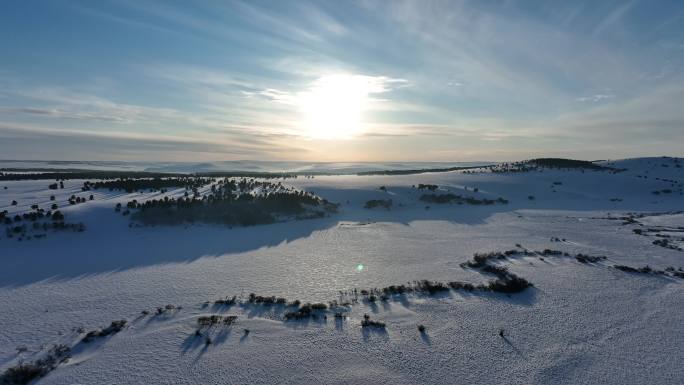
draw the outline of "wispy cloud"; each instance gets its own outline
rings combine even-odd
[[[668,150],[684,137],[681,107],[684,61],[682,46],[684,7],[670,4],[654,7],[644,1],[571,2],[530,5],[523,2],[434,1],[350,2],[145,2],[126,0],[114,2],[74,2],[63,8],[50,3],[40,4],[51,17],[42,20],[38,12],[16,24],[19,5],[7,6],[0,19],[23,41],[8,41],[7,59],[0,66],[0,120],[12,124],[12,136],[25,129],[39,143],[41,136],[69,135],[69,142],[82,135],[105,154],[106,140],[119,152],[129,145],[144,156],[141,148],[165,149],[182,157],[195,150],[202,156],[264,158],[290,157],[347,160],[404,156],[424,160],[509,157],[523,158],[544,148],[551,154],[564,151],[571,142],[578,154],[623,153],[637,149]],[[357,136],[327,142],[306,134],[307,112],[324,93],[332,101],[332,92],[320,92],[326,77],[343,75],[360,84],[358,98],[364,102],[361,118],[364,128]],[[347,121],[330,122],[329,116],[345,116],[329,102],[315,121],[342,127]],[[28,137],[12,143],[29,143]]]
[[[583,96],[578,98],[575,100],[582,102],[597,102],[608,99],[612,99],[616,96],[612,94],[593,94],[595,95]]]
[[[593,32],[594,35],[598,35],[609,29],[613,27],[620,22],[623,17],[631,10],[636,3],[636,0],[631,0],[617,6],[609,12],[606,16],[595,28]]]

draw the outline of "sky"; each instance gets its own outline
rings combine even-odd
[[[199,161],[236,160],[369,161],[505,161],[547,156],[587,159],[612,159],[642,156],[684,156],[684,1],[427,1],[128,1],[6,0],[0,7],[0,159],[63,160]]]

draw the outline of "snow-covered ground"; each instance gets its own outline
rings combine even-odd
[[[514,384],[547,383],[681,384],[684,378],[684,279],[668,274],[628,273],[611,266],[684,268],[684,252],[652,243],[666,236],[676,248],[684,236],[684,167],[684,160],[644,158],[604,163],[627,170],[622,172],[551,170],[508,174],[450,172],[394,176],[322,176],[282,180],[282,184],[306,190],[340,204],[339,213],[325,218],[237,228],[200,224],[182,227],[130,227],[130,218],[114,212],[115,203],[156,198],[162,193],[120,193],[103,190],[81,192],[82,180],[66,180],[64,189],[50,190],[46,180],[0,182],[0,210],[22,214],[34,204],[47,208],[56,201],[70,222],[84,222],[86,232],[49,232],[46,238],[19,241],[0,232],[0,371],[41,358],[52,345],[64,344],[72,348],[71,358],[36,382],[40,384],[249,384],[414,384],[495,383]],[[315,319],[284,321],[285,306],[247,304],[248,293],[312,302],[346,301],[354,298],[348,291],[402,284],[416,280],[487,282],[492,276],[459,266],[476,253],[524,248],[531,251],[548,249],[608,257],[595,264],[584,264],[571,257],[523,255],[499,263],[535,285],[517,294],[453,290],[433,295],[414,293],[371,302],[362,297],[344,308],[345,318],[334,318],[332,310]],[[483,199],[505,198],[509,203],[483,206],[425,203],[417,184],[438,184],[437,194],[453,193]],[[122,331],[89,343],[80,342],[85,333],[121,319],[128,320]],[[196,336],[198,317],[213,314],[238,316],[231,326],[216,325]],[[392,210],[363,208],[369,199],[392,199]],[[361,328],[364,314],[387,324],[385,328]],[[92,193],[95,199],[74,205],[66,203],[71,194],[87,197]],[[214,306],[214,300],[237,295],[235,306]],[[161,195],[180,196],[180,188]],[[156,307],[175,306],[156,315]]]

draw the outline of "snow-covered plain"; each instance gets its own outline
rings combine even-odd
[[[306,190],[341,204],[339,213],[326,218],[237,228],[209,225],[170,227],[129,227],[130,218],[114,212],[115,203],[158,198],[160,193],[81,192],[82,180],[66,180],[64,189],[48,190],[46,180],[0,182],[0,212],[25,213],[34,204],[48,208],[52,194],[70,222],[84,222],[87,231],[48,233],[47,238],[18,241],[0,233],[0,371],[39,358],[55,343],[72,347],[72,358],[36,382],[40,384],[304,384],[444,384],[467,383],[680,384],[684,382],[684,279],[666,275],[629,273],[610,267],[616,265],[684,268],[684,252],[652,244],[668,234],[674,245],[681,245],[684,225],[683,160],[668,158],[645,158],[610,162],[610,166],[628,169],[623,172],[556,170],[501,174],[452,172],[394,176],[337,175],[282,180],[283,184]],[[244,303],[249,293],[312,302],[340,300],[340,291],[375,288],[422,279],[482,283],[492,277],[459,266],[477,253],[513,249],[518,244],[529,250],[550,249],[608,257],[597,264],[582,264],[573,258],[525,256],[500,262],[535,286],[517,294],[452,291],[433,296],[410,294],[375,302],[360,300],[347,307],[348,317],[284,322],[285,307],[244,304],[216,307],[213,300],[235,295]],[[486,206],[427,204],[418,199],[422,193],[411,185],[438,184],[438,191],[491,199],[503,197],[510,203]],[[196,337],[197,317],[211,314],[238,315],[233,326],[216,326]],[[120,319],[129,321],[122,331],[90,343],[79,342],[86,332]],[[392,210],[362,208],[369,199],[393,199]],[[387,324],[385,329],[360,328],[364,313]],[[86,196],[92,193],[95,200],[70,206],[65,203],[72,194]],[[156,316],[155,308],[169,304],[179,307]],[[165,195],[178,196],[183,191],[174,189]],[[635,222],[618,219],[630,213]],[[654,230],[635,234],[638,228]]]

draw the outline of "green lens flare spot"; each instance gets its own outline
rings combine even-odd
[[[366,267],[362,264],[358,264],[356,267],[356,270],[359,271],[363,271],[365,268]]]

